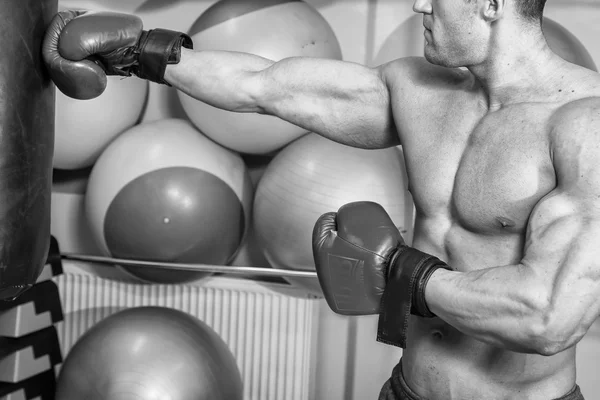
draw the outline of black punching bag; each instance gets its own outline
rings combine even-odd
[[[54,109],[55,89],[44,67],[41,51],[45,30],[58,8],[58,0],[2,0],[0,8],[0,91],[0,299],[5,300],[15,298],[35,283],[45,265],[50,239],[50,210],[52,163],[54,143]]]

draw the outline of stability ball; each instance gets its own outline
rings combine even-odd
[[[257,187],[254,201],[253,222],[258,244],[272,267],[296,270],[315,270],[311,242],[314,224],[323,213],[335,211],[344,204],[355,201],[368,200],[377,202],[383,205],[408,241],[412,240],[413,204],[407,186],[407,180],[403,155],[399,147],[380,150],[363,150],[339,144],[315,134],[311,133],[294,141],[278,153],[268,166]],[[317,279],[289,278],[290,282],[305,289],[311,294],[322,295]]]
[[[221,0],[210,7],[197,19],[189,31],[196,50],[224,50],[251,53],[275,61],[295,56],[341,59],[342,55],[339,43],[333,30],[321,14],[311,6],[303,1],[293,0]],[[304,129],[272,116],[249,113],[236,113],[222,110],[196,100],[178,90],[178,95],[184,110],[190,120],[205,134],[221,145],[241,153],[250,154],[268,154],[280,149],[296,138],[306,133]]]
[[[216,144],[196,130],[189,121],[178,119],[165,119],[136,125],[115,139],[101,155],[91,171],[86,192],[85,211],[93,236],[104,254],[120,258],[156,261],[225,265],[233,259],[243,243],[249,226],[253,189],[245,164],[239,155]],[[181,283],[201,278],[208,274],[202,272],[170,271],[143,267],[122,267],[141,280],[162,283]]]
[[[137,123],[143,110],[148,92],[148,82],[134,77],[123,79],[123,77],[109,76],[106,89],[99,97],[89,100],[79,100],[70,98],[58,90],[56,92],[55,122],[56,128],[54,158],[54,168],[71,170],[84,168],[92,166],[106,146],[118,135]]]
[[[164,307],[137,307],[120,311],[105,318],[88,330],[75,344],[66,356],[57,381],[56,400],[241,400],[243,396],[242,379],[234,356],[222,338],[207,324],[184,312]]]
[[[378,66],[395,60],[399,58],[408,57],[423,57],[425,42],[423,34],[424,30],[423,23],[423,16],[418,13],[409,17],[396,28],[385,40],[371,63],[372,66]]]
[[[578,38],[562,25],[555,21],[545,17],[543,21],[543,31],[549,46],[553,51],[564,59],[570,62],[587,68],[596,71],[597,69],[595,62],[590,54]]]
[[[398,26],[388,37],[382,45],[376,56],[371,64],[374,66],[381,65],[399,58],[414,56],[423,56],[424,46],[424,41],[422,20],[422,16],[418,15],[414,15]],[[592,57],[580,41],[569,31],[563,26],[550,18],[544,17],[543,22],[543,31],[549,46],[554,52],[563,58],[568,61],[590,69],[596,71],[597,69]]]

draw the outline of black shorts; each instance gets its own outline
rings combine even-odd
[[[401,362],[394,369],[391,377],[384,385],[380,393],[378,400],[428,400],[413,392],[404,379],[401,368]],[[553,400],[585,400],[580,390],[579,386],[576,385],[568,394]]]

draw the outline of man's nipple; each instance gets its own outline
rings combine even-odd
[[[500,224],[501,227],[506,229],[515,227],[516,225],[516,223],[514,221],[507,218],[501,217],[496,217],[496,221]]]

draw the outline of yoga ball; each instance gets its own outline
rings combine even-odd
[[[413,15],[397,27],[388,37],[382,45],[371,65],[378,66],[402,57],[423,56],[424,46],[425,43],[423,33],[424,29],[422,24],[423,18],[421,15]],[[568,61],[590,69],[596,71],[597,69],[592,57],[583,45],[572,33],[559,23],[549,18],[544,17],[543,22],[543,30],[549,47],[557,54]]]
[[[194,48],[198,50],[224,50],[249,53],[261,56],[274,61],[295,56],[341,59],[342,55],[339,43],[333,30],[321,14],[310,5],[303,1],[293,0],[220,0],[210,7],[197,19],[188,32],[194,41]],[[304,129],[273,116],[250,113],[236,113],[222,110],[194,99],[179,90],[178,95],[184,110],[190,120],[205,134],[221,145],[241,153],[252,154],[268,154],[280,149],[296,138],[306,133]]]
[[[99,97],[89,100],[78,100],[69,97],[57,90],[55,116],[56,129],[54,159],[54,168],[71,170],[86,168],[92,166],[106,146],[118,135],[138,122],[144,107],[148,91],[148,82],[134,77],[124,79],[120,76],[109,76],[106,89]]]
[[[295,270],[315,270],[311,242],[315,222],[324,213],[337,210],[344,204],[355,201],[374,201],[382,204],[409,243],[412,239],[413,203],[407,187],[407,180],[403,155],[399,147],[380,150],[363,150],[339,144],[316,134],[311,133],[294,141],[278,153],[268,166],[257,187],[254,201],[253,224],[259,246],[272,267]],[[292,283],[318,295],[322,294],[318,281],[305,278],[288,278]]]
[[[555,21],[545,17],[543,21],[543,31],[549,46],[553,51],[564,59],[570,62],[587,68],[596,71],[597,69],[595,62],[590,54],[578,38],[562,25]]]
[[[239,155],[216,144],[196,130],[189,121],[178,119],[166,119],[136,125],[116,138],[100,156],[91,171],[86,192],[85,211],[94,238],[103,253],[119,258],[173,262],[225,265],[232,261],[244,240],[249,226],[253,189],[245,164]],[[140,280],[163,283],[182,283],[207,276],[204,272],[170,271],[144,267],[122,267]]]
[[[228,346],[218,334],[204,322],[184,312],[164,307],[137,307],[120,311],[105,318],[90,328],[75,344],[66,356],[57,381],[56,400],[241,400],[243,393],[242,379],[235,359]]]
[[[403,57],[424,57],[424,47],[425,43],[423,34],[424,30],[423,23],[423,15],[416,14],[409,17],[396,28],[385,40],[376,55],[371,65],[376,66],[384,64]]]

